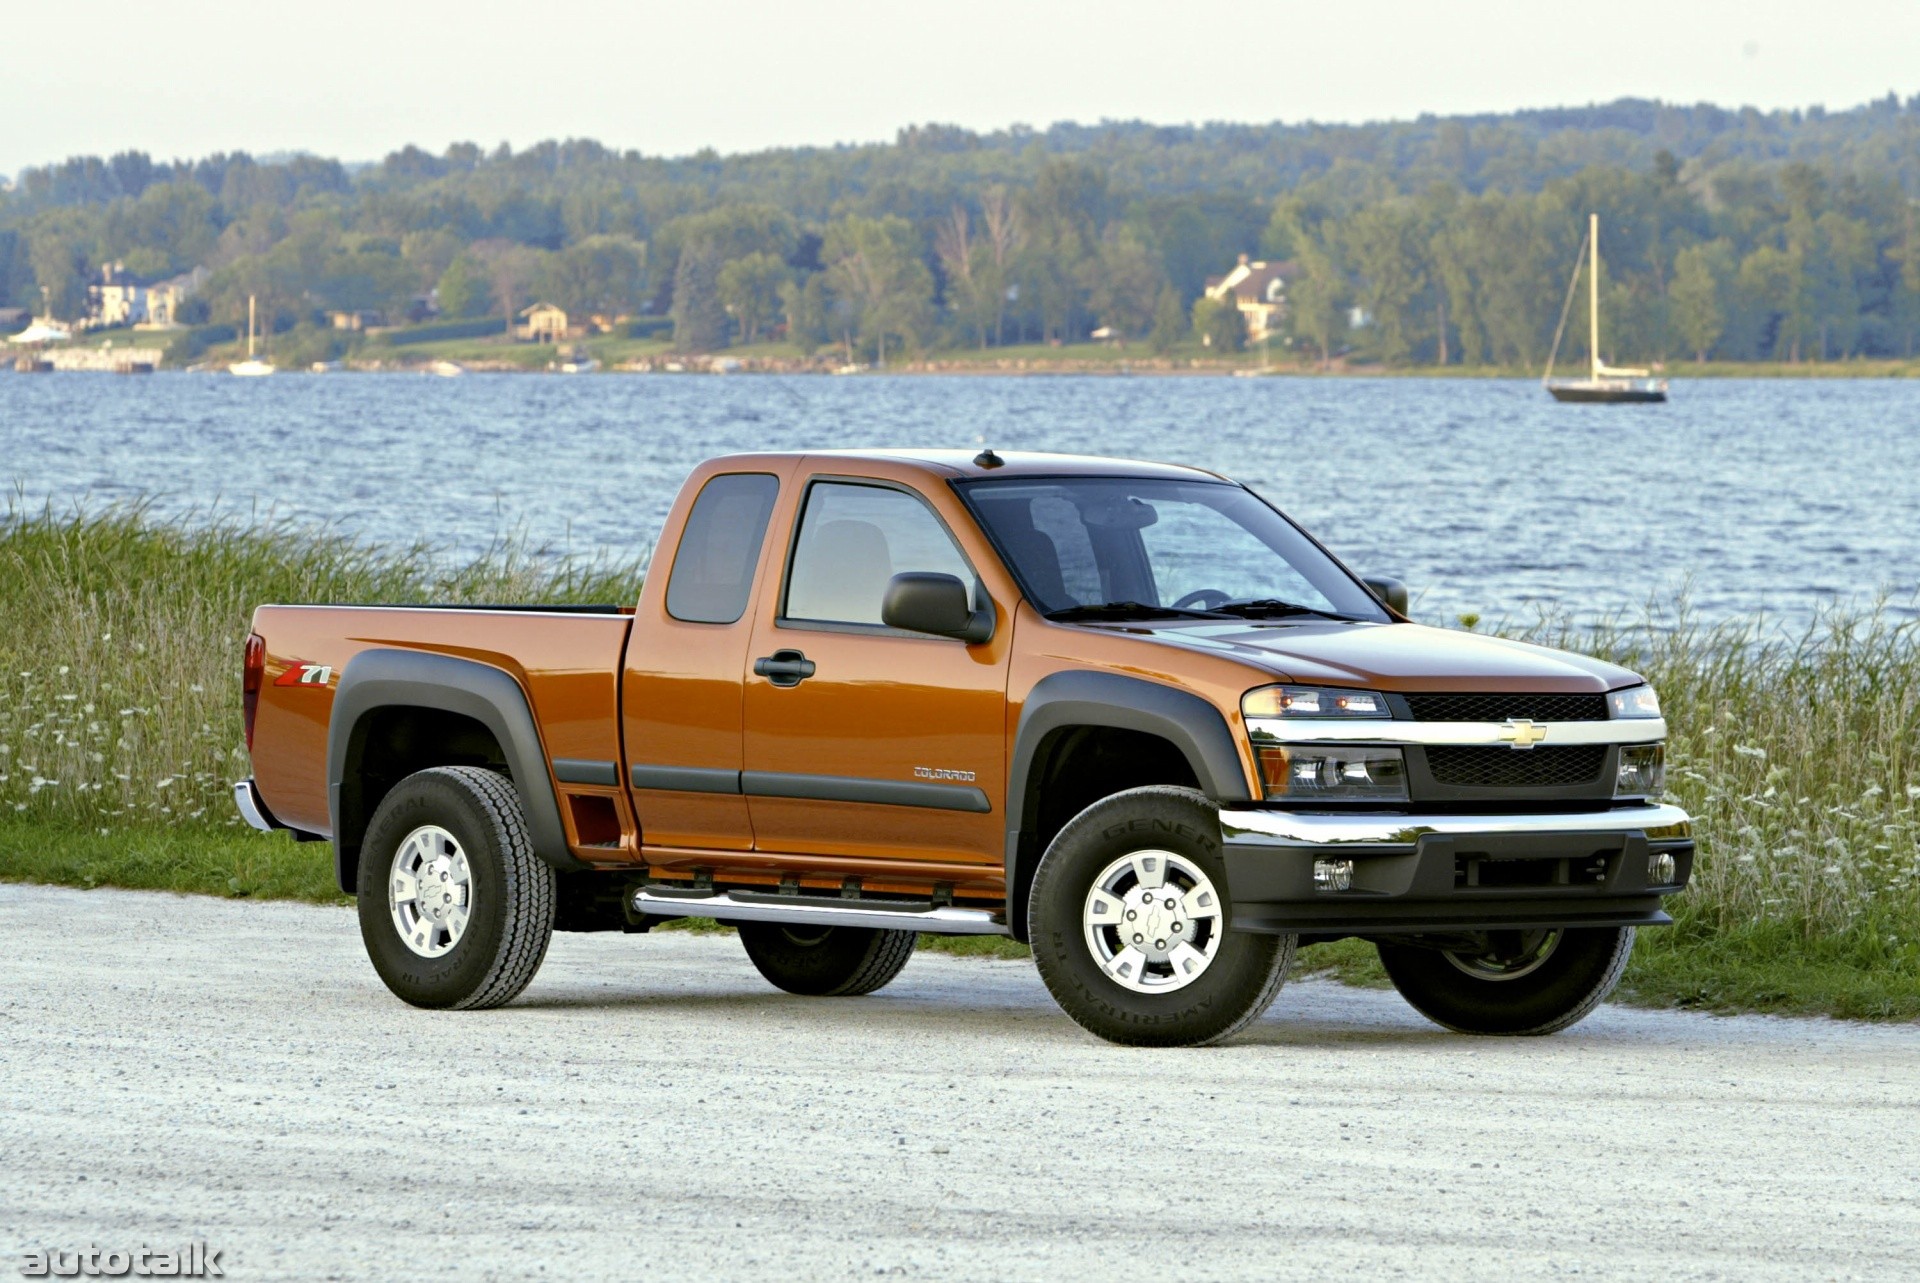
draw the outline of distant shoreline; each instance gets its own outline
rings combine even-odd
[[[1219,377],[1492,379],[1539,381],[1540,370],[1497,366],[1391,366],[1335,359],[1327,368],[1275,354],[1268,362],[1257,349],[1223,358],[1191,343],[1157,355],[1146,345],[1019,345],[985,349],[949,349],[892,360],[882,368],[828,349],[807,354],[785,343],[754,344],[707,353],[677,353],[665,339],[607,336],[590,337],[564,346],[596,361],[595,373],[852,374],[862,375]],[[427,372],[453,364],[468,373],[555,373],[564,351],[559,345],[505,342],[497,336],[417,342],[401,336],[374,338],[337,357],[331,368],[339,372]],[[1654,372],[1675,381],[1734,378],[1801,379],[1920,378],[1920,358],[1785,362],[1676,361]],[[163,368],[222,371],[245,356],[244,343],[220,342],[197,351],[190,363],[168,362]],[[71,349],[99,348],[112,339],[116,348],[166,346],[160,336],[120,330],[94,332]],[[282,365],[282,373],[306,373],[311,363],[286,350],[284,334],[266,342],[263,356]],[[0,349],[0,370],[11,370],[20,351]],[[1556,372],[1577,375],[1586,368],[1583,361],[1561,364]]]

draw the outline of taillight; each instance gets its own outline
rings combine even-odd
[[[266,653],[266,644],[263,637],[257,633],[250,633],[245,643],[243,669],[243,709],[245,741],[250,752],[253,745],[256,718],[260,690],[263,682]]]

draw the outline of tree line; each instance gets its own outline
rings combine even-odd
[[[1846,112],[1750,112],[1625,101],[1592,108],[1354,126],[1153,126],[1127,122],[978,134],[943,125],[909,127],[889,144],[657,159],[580,140],[515,150],[456,144],[437,155],[409,146],[372,165],[230,154],[168,164],[134,152],[25,170],[0,196],[0,301],[77,316],[103,263],[152,279],[203,267],[210,273],[192,317],[232,324],[253,294],[277,327],[313,324],[329,310],[405,311],[430,295],[445,318],[501,316],[542,298],[580,316],[657,317],[686,351],[774,339],[876,359],[942,347],[1084,342],[1095,330],[1165,351],[1197,339],[1228,350],[1245,341],[1238,314],[1205,301],[1202,287],[1244,254],[1289,263],[1283,342],[1322,361],[1341,353],[1386,363],[1538,368],[1546,355],[1589,210],[1601,214],[1610,360],[1787,359],[1912,355],[1920,329],[1920,101],[1889,98]]]

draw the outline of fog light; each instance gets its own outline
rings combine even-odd
[[[1316,859],[1313,866],[1314,887],[1317,892],[1344,892],[1351,889],[1354,867],[1353,860],[1324,860]]]
[[[1648,862],[1648,885],[1653,886],[1671,885],[1677,881],[1677,860],[1671,852],[1651,852]]]

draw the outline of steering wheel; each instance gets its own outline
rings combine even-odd
[[[1208,587],[1187,593],[1171,604],[1177,609],[1197,608],[1210,610],[1215,609],[1231,600],[1230,593]]]

